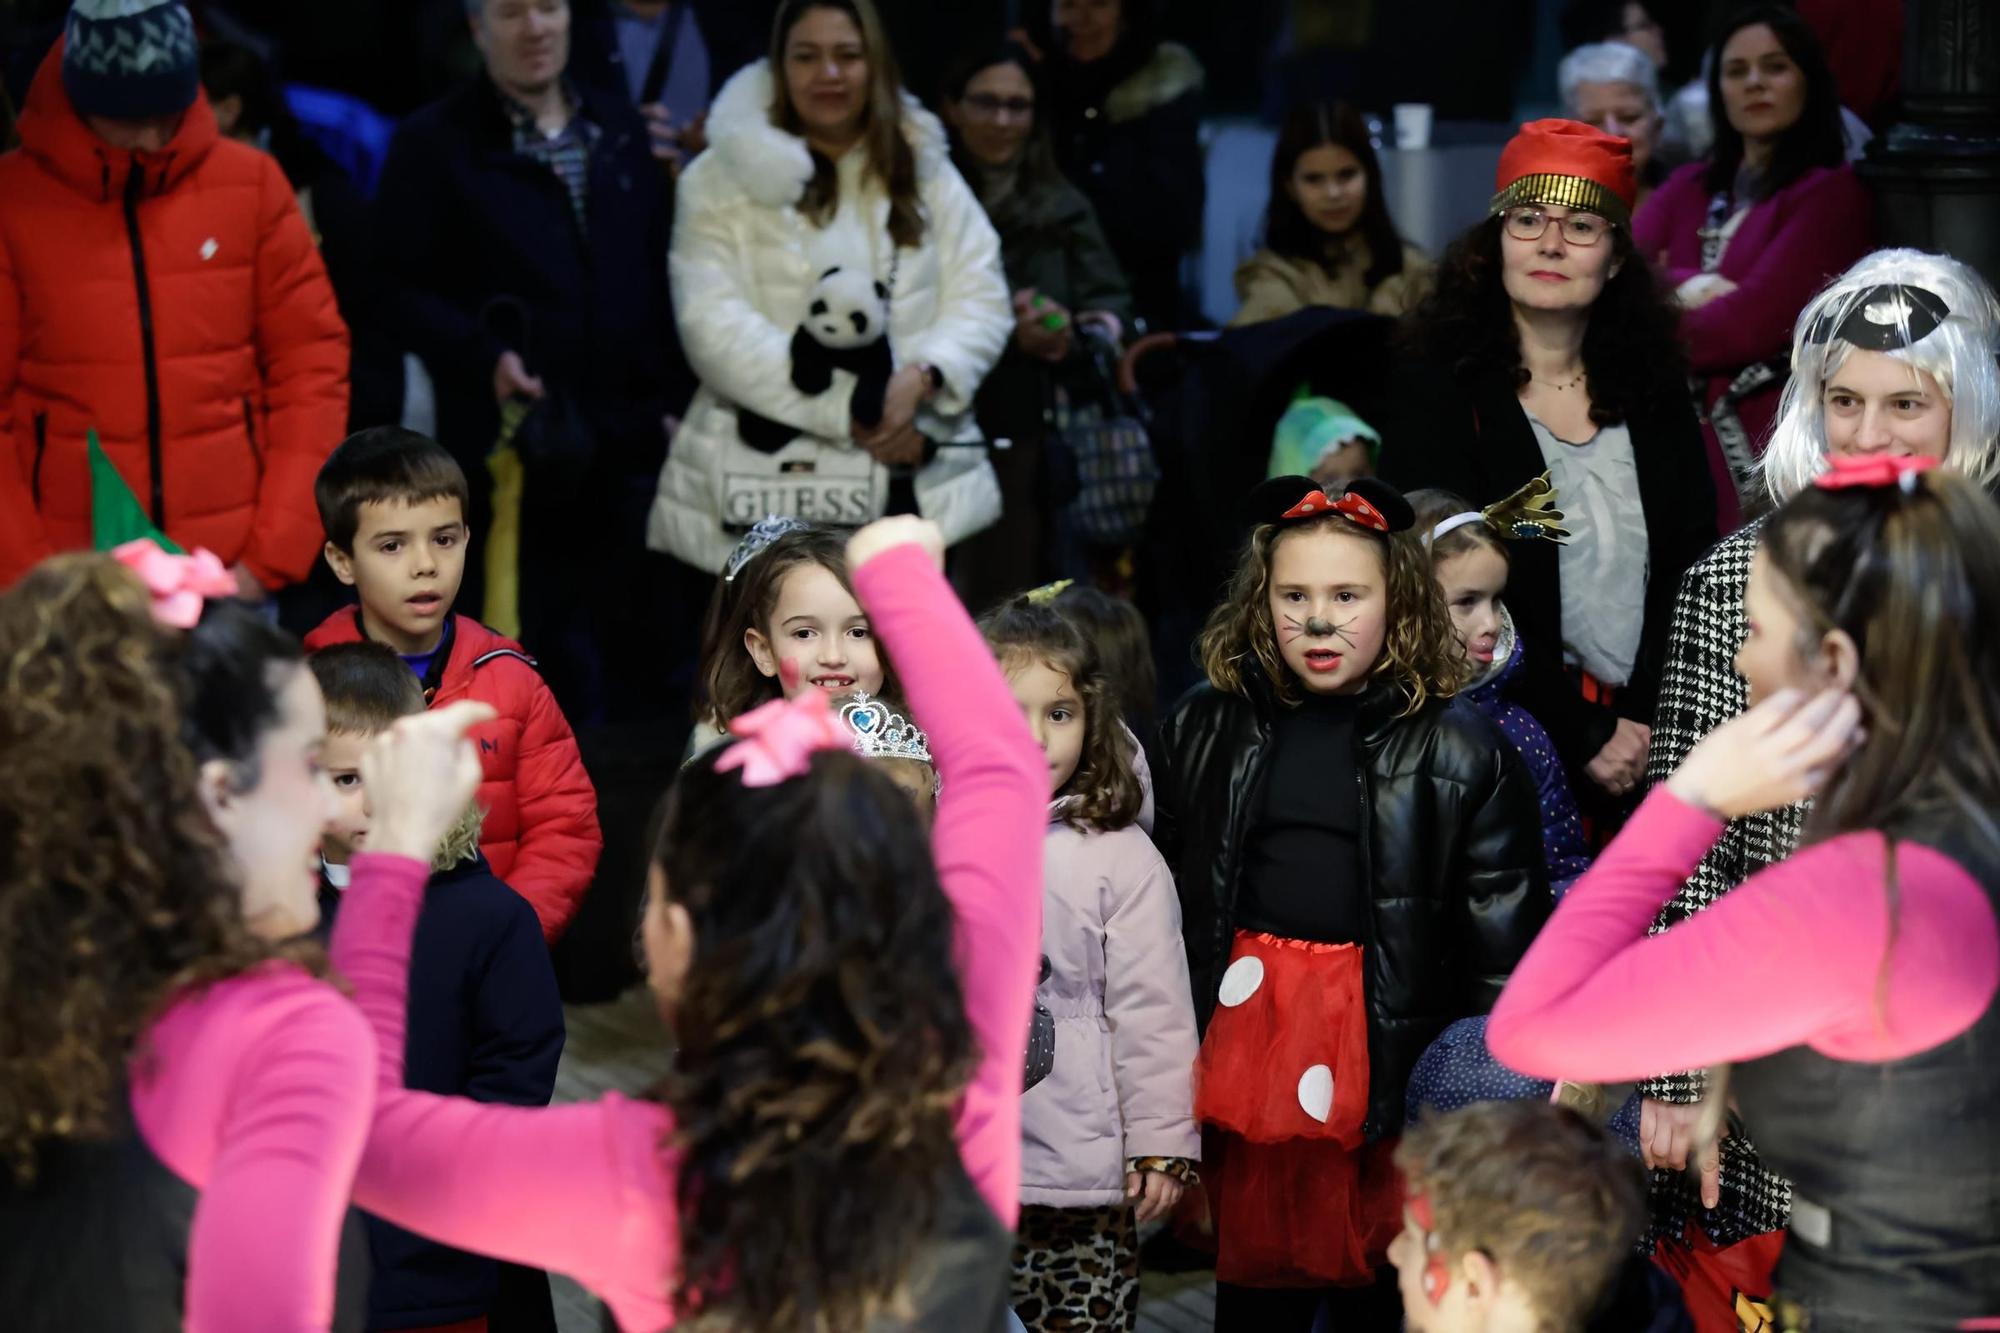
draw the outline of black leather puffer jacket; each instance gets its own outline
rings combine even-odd
[[[1406,1084],[1417,1059],[1449,1022],[1491,1009],[1510,971],[1551,911],[1535,787],[1516,751],[1482,714],[1459,701],[1431,701],[1410,717],[1398,717],[1404,701],[1394,685],[1381,681],[1362,697],[1356,723],[1357,774],[1363,803],[1363,870],[1372,891],[1363,986],[1369,1010],[1370,1108],[1365,1130],[1371,1140],[1400,1131]],[[1154,839],[1177,877],[1197,1018],[1205,1030],[1230,949],[1246,838],[1260,803],[1279,701],[1258,681],[1249,698],[1200,685],[1177,704],[1163,726]]]

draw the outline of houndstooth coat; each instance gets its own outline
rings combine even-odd
[[[1686,572],[1674,607],[1656,708],[1647,775],[1650,784],[1663,783],[1700,739],[1747,707],[1747,687],[1733,663],[1748,630],[1742,602],[1761,523],[1755,523],[1723,539]],[[1762,1165],[1749,1138],[1739,1135],[1724,1139],[1720,1202],[1713,1212],[1702,1209],[1692,1176],[1665,1169],[1650,1173],[1651,1240],[1681,1236],[1690,1217],[1698,1221],[1715,1242],[1724,1245],[1787,1225],[1791,1184]],[[1651,930],[1657,934],[1712,904],[1754,873],[1788,855],[1798,844],[1807,807],[1801,805],[1733,820],[1677,894],[1662,909]],[[1706,1085],[1701,1071],[1664,1076],[1641,1085],[1645,1097],[1688,1105],[1701,1099]]]

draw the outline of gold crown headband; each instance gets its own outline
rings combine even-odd
[[[1440,520],[1423,541],[1427,548],[1451,532],[1478,521],[1504,539],[1521,540],[1544,539],[1561,544],[1571,535],[1562,525],[1564,513],[1556,507],[1556,490],[1546,470],[1511,494],[1481,510],[1465,511]]]

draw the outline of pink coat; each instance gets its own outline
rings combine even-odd
[[[1789,356],[1794,322],[1811,295],[1869,250],[1873,233],[1873,208],[1869,194],[1849,166],[1812,169],[1747,212],[1724,251],[1717,273],[1736,284],[1736,290],[1682,315],[1681,325],[1693,372],[1703,383],[1704,432],[1709,435],[1719,495],[1723,497],[1725,531],[1734,525],[1734,500],[1706,414],[1738,373],[1753,362],[1785,360]],[[1671,290],[1701,272],[1701,229],[1706,225],[1710,193],[1703,181],[1708,164],[1699,161],[1676,170],[1643,204],[1633,222],[1633,241],[1639,253],[1655,264],[1664,286]],[[1785,378],[1781,372],[1770,386],[1744,397],[1737,412],[1757,451],[1762,452]]]
[[[1053,1072],[1023,1096],[1022,1202],[1079,1209],[1122,1202],[1126,1159],[1145,1156],[1199,1158],[1199,1137],[1192,1110],[1192,1070],[1198,1046],[1178,900],[1171,873],[1145,833],[1137,826],[1085,833],[1052,821],[1045,840],[1043,949],[1053,969],[1036,994],[1057,1021]]]

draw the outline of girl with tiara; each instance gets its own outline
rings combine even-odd
[[[1208,681],[1179,702],[1163,728],[1157,837],[1178,879],[1197,1015],[1207,1026],[1197,1065],[1196,1116],[1204,1123],[1203,1168],[1217,1231],[1217,1330],[1308,1330],[1325,1303],[1341,1329],[1400,1328],[1393,1282],[1377,1282],[1404,1203],[1392,1162],[1411,1067],[1449,1022],[1484,1011],[1550,909],[1533,784],[1509,744],[1478,711],[1450,702],[1464,675],[1461,654],[1404,499],[1383,483],[1360,479],[1333,497],[1304,476],[1266,481],[1248,497],[1254,526],[1228,590],[1198,642]]]
[[[1791,364],[1776,426],[1762,460],[1761,482],[1770,505],[1784,505],[1840,457],[1927,456],[1991,490],[2000,476],[2000,302],[1979,275],[1957,260],[1903,248],[1871,253],[1829,284],[1803,309],[1795,325]],[[1789,1185],[1760,1162],[1744,1137],[1726,1137],[1695,1156],[1700,1173],[1689,1178],[1690,1138],[1705,1083],[1698,1071],[1647,1080],[1641,1140],[1651,1166],[1652,1235],[1657,1242],[1678,1248],[1692,1227],[1723,1248],[1753,1240],[1767,1272],[1788,1215]],[[1762,527],[1761,519],[1720,542],[1687,572],[1672,615],[1648,771],[1650,784],[1663,783],[1702,738],[1746,708],[1746,686],[1734,663],[1748,633],[1744,596]],[[1806,813],[1803,804],[1750,813],[1729,823],[1653,921],[1661,932],[1710,906],[1757,871],[1786,857],[1798,844]]]
[[[1698,1135],[1717,1133],[1727,1107],[1791,1186],[1789,1231],[1776,1267],[1773,1330],[1824,1333],[1993,1327],[2000,1307],[2000,1075],[2000,825],[2000,512],[1978,483],[1943,470],[1930,455],[1839,457],[1762,526],[1745,597],[1751,630],[1736,658],[1752,707],[1699,742],[1571,891],[1523,960],[1490,1019],[1491,1049],[1506,1065],[1538,1076],[1617,1080],[1738,1061],[1732,1077],[1716,1076]],[[1813,799],[1799,851],[1753,875],[1714,906],[1657,936],[1649,928],[1731,820]],[[1886,313],[1911,333],[1924,300],[1905,291],[1852,306],[1872,326]],[[1832,324],[1827,335],[1875,338],[1873,331]]]
[[[1012,1305],[1028,1330],[1129,1333],[1136,1324],[1139,1294],[1138,1226],[1172,1214],[1199,1156],[1191,1078],[1197,1043],[1179,910],[1169,869],[1136,821],[1142,796],[1114,687],[1092,642],[1055,605],[1058,589],[1019,596],[983,617],[981,627],[1047,760],[1048,818],[1044,858],[1044,975],[1038,997],[1056,1032],[1051,1073],[1023,1096],[1023,1206],[1014,1260]]]
[[[619,1329],[647,1333],[691,1320],[751,1333],[807,1328],[1000,1330],[1006,1319],[1006,1272],[1020,1190],[1021,1079],[1039,952],[1046,767],[1004,680],[942,574],[943,539],[934,524],[906,516],[873,523],[850,538],[845,561],[862,608],[899,663],[914,718],[926,727],[942,780],[935,826],[927,840],[898,787],[858,755],[823,690],[796,690],[732,720],[732,740],[685,765],[656,822],[642,935],[649,982],[677,1039],[676,1063],[653,1098],[522,1109],[408,1092],[400,1084],[408,961],[425,868],[416,862],[388,865],[344,900],[332,952],[378,1038],[375,1122],[355,1185],[356,1203],[386,1220],[451,1245],[572,1275],[606,1301]]]
[[[1527,654],[1503,599],[1510,567],[1507,541],[1544,539],[1560,543],[1567,535],[1546,473],[1508,497],[1479,511],[1454,493],[1428,488],[1405,496],[1416,512],[1416,528],[1430,557],[1432,573],[1448,611],[1470,675],[1462,696],[1494,722],[1521,756],[1535,780],[1540,801],[1545,865],[1556,896],[1590,863],[1581,817],[1566,777],[1545,729],[1511,694]]]
[[[375,1044],[360,1013],[325,976],[324,958],[296,940],[318,920],[315,851],[335,798],[317,757],[326,729],[320,693],[297,644],[236,600],[236,582],[210,553],[174,557],[143,540],[106,555],[55,556],[0,598],[0,977],[0,1254],[0,1306],[12,1331],[362,1328],[367,1245],[348,1193],[369,1124]],[[425,859],[472,799],[480,764],[456,738],[491,710],[466,703],[409,721],[390,754],[376,756],[381,796],[373,844]]]
[[[722,738],[732,720],[773,699],[793,697],[810,688],[840,700],[859,690],[875,696],[882,693],[886,671],[865,615],[856,601],[843,554],[849,531],[773,515],[755,524],[730,553],[712,598],[703,629],[696,729],[688,751],[694,755]]]

